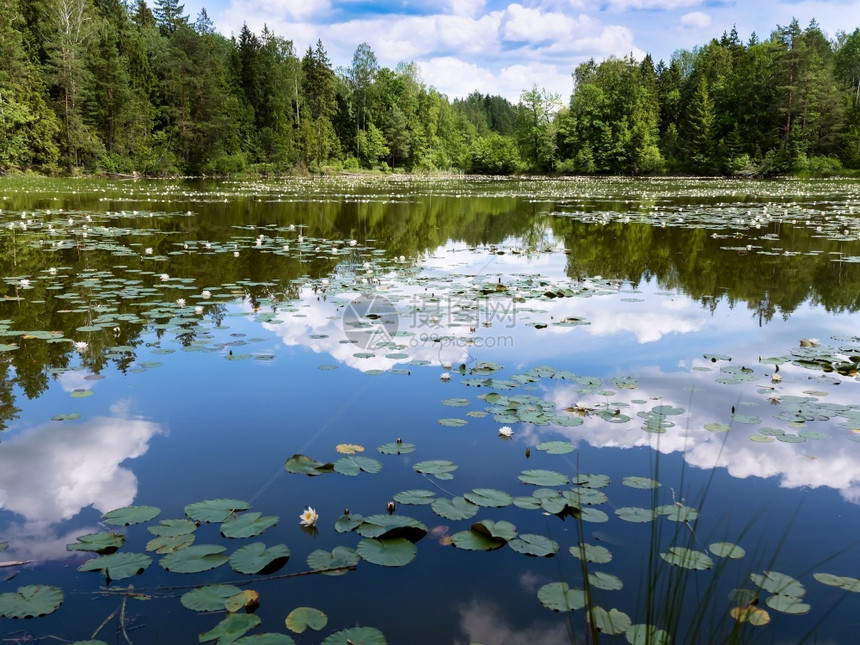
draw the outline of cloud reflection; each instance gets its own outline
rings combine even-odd
[[[537,642],[543,645],[560,645],[571,643],[565,625],[537,622],[522,628],[517,628],[510,623],[501,607],[493,603],[475,600],[472,602],[459,608],[460,620],[460,628],[467,637],[467,641],[454,641],[458,645],[465,643],[491,643],[495,645],[532,645]]]
[[[138,482],[134,472],[120,465],[126,460],[140,457],[148,451],[150,439],[167,431],[162,425],[134,417],[129,414],[127,401],[112,405],[110,417],[96,417],[83,422],[69,423],[52,422],[26,430],[4,442],[0,457],[0,508],[20,517],[4,530],[4,538],[10,542],[9,552],[17,559],[41,559],[66,556],[65,544],[74,540],[74,535],[99,529],[78,530],[69,535],[57,535],[54,525],[74,517],[85,508],[91,506],[101,512],[132,504],[137,492]]]

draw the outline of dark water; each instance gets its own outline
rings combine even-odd
[[[556,613],[542,605],[537,591],[553,581],[583,588],[583,567],[569,550],[582,541],[610,549],[612,561],[586,567],[614,577],[591,585],[593,604],[672,631],[677,642],[854,642],[859,595],[817,581],[815,572],[858,577],[860,474],[860,315],[860,183],[845,181],[724,182],[707,180],[309,180],[250,182],[129,182],[5,179],[0,184],[0,239],[5,299],[0,305],[0,538],[9,543],[0,560],[30,562],[0,569],[3,594],[31,584],[61,587],[64,603],[49,616],[17,621],[0,617],[3,638],[48,637],[142,643],[193,642],[225,617],[186,609],[178,598],[194,586],[228,582],[260,593],[259,625],[247,634],[290,633],[296,643],[315,643],[355,625],[377,627],[389,643],[586,643],[586,612]],[[142,574],[111,581],[77,567],[94,555],[65,549],[80,535],[112,530],[126,535],[120,553],[143,553],[159,520],[185,517],[186,504],[216,498],[240,499],[280,522],[255,538],[225,539],[216,523],[199,526],[194,543],[225,546],[227,557],[247,543],[284,544],[291,550],[287,564],[271,576],[238,573],[228,564],[197,574],[168,573],[156,555]],[[343,576],[308,574],[307,556],[317,549],[358,548],[363,536],[334,528],[341,514],[381,515],[397,494],[417,488],[448,499],[488,488],[518,498],[499,507],[479,506],[472,518],[448,519],[426,505],[396,504],[396,515],[417,519],[427,530],[411,563],[394,568],[363,559]],[[511,522],[520,536],[537,535],[558,543],[555,557],[530,557],[505,544],[486,553],[448,544],[483,520]],[[525,500],[540,489],[580,490],[600,484],[586,475],[607,475],[606,499],[586,512],[549,513]],[[339,444],[357,444],[380,472],[310,476],[285,472],[284,462],[297,452],[324,463],[344,459]],[[768,570],[787,574],[804,586],[789,614],[765,604],[770,593],[749,578]],[[732,589],[756,589],[770,623],[756,628],[730,618]],[[160,508],[157,518],[122,529],[102,523],[101,514],[133,504]],[[302,605],[321,610],[329,619],[321,632],[291,633],[283,619]],[[676,545],[708,555],[714,566],[700,572],[669,566],[659,557]],[[412,466],[428,459],[453,461],[452,480],[417,473]],[[663,506],[665,513],[646,523],[624,521],[625,509]],[[571,483],[524,484],[525,470],[549,471]],[[723,540],[743,547],[744,558],[719,558],[709,546]],[[381,454],[376,447],[399,439],[416,447],[408,454]],[[320,514],[315,531],[302,529],[298,515],[309,505]],[[632,488],[626,476],[657,479],[657,491]],[[575,445],[573,452],[550,455],[543,442]]]

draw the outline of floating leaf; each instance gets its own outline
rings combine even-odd
[[[383,454],[408,454],[414,452],[416,448],[415,444],[403,442],[388,442],[377,447],[377,451]]]
[[[248,574],[271,573],[285,564],[290,555],[290,550],[286,545],[280,544],[267,548],[263,542],[256,542],[244,546],[236,550],[229,558],[231,568],[238,573]]]
[[[792,596],[780,594],[775,594],[766,598],[766,604],[771,608],[777,611],[784,613],[796,615],[802,615],[808,613],[811,608],[809,604],[801,602],[799,598]]]
[[[656,626],[644,624],[633,625],[626,631],[625,636],[630,645],[669,645],[670,641],[669,634],[665,630],[659,629]]]
[[[767,611],[755,606],[749,606],[737,607],[730,609],[730,615],[739,622],[747,622],[755,626],[762,626],[770,623],[770,617]]]
[[[224,605],[228,612],[233,613],[244,610],[251,614],[259,605],[259,593],[253,590],[244,590],[226,599]]]
[[[90,551],[102,554],[108,554],[114,552],[121,547],[124,541],[124,535],[110,532],[101,532],[78,536],[76,542],[65,546],[68,551]]]
[[[597,571],[593,571],[588,574],[589,583],[596,588],[607,590],[620,590],[623,586],[621,579],[614,575],[608,573]]]
[[[414,464],[413,469],[418,473],[434,475],[437,479],[444,480],[454,479],[450,473],[457,469],[458,466],[447,460],[428,460]]]
[[[761,574],[750,574],[750,579],[758,586],[774,594],[779,594],[792,596],[796,598],[801,598],[805,595],[806,591],[803,585],[797,579],[779,572],[766,570]]]
[[[442,517],[452,520],[459,520],[468,519],[477,514],[479,507],[466,500],[464,497],[455,497],[451,499],[445,498],[437,498],[432,502],[431,507],[433,511]]]
[[[463,398],[450,398],[442,400],[443,405],[451,407],[464,407],[470,405],[470,400]]]
[[[583,590],[576,588],[569,588],[567,584],[563,582],[554,582],[542,586],[538,591],[538,598],[542,605],[553,611],[560,612],[574,611],[582,608],[586,606],[586,596]]]
[[[517,533],[516,527],[508,521],[501,521],[483,520],[472,524],[471,530],[496,540],[503,540],[507,541],[516,537]]]
[[[571,507],[581,510],[583,506],[603,504],[608,501],[607,495],[600,490],[578,487],[564,492],[563,496]]]
[[[14,592],[0,593],[0,616],[13,619],[43,616],[53,613],[62,604],[64,597],[62,590],[54,586],[46,585],[29,585],[20,587]]]
[[[276,516],[269,516],[263,517],[260,512],[241,513],[233,519],[223,522],[220,529],[221,536],[228,538],[248,538],[261,534],[269,528],[277,524],[279,518]]]
[[[338,453],[345,454],[354,454],[364,452],[364,447],[356,444],[342,443],[337,445],[335,449]]]
[[[638,507],[622,507],[615,510],[616,515],[622,520],[635,523],[641,523],[653,521],[659,514],[653,509]]]
[[[356,550],[363,560],[382,566],[395,567],[407,565],[414,559],[417,553],[417,547],[410,541],[403,538],[394,538],[392,539],[363,539],[357,545]]]
[[[382,632],[375,628],[369,627],[354,627],[333,633],[323,640],[321,645],[387,645],[387,642]]]
[[[334,462],[333,468],[337,472],[343,475],[356,476],[362,471],[372,474],[380,472],[383,466],[381,462],[372,458],[353,455],[341,458]]]
[[[640,489],[651,489],[659,487],[660,483],[652,479],[638,476],[629,476],[622,479],[622,484],[631,488]]]
[[[541,443],[536,446],[537,450],[545,451],[549,454],[557,454],[555,455],[566,454],[575,451],[575,447],[571,442],[561,441],[550,441]]]
[[[228,645],[234,642],[240,637],[263,622],[256,614],[242,613],[230,614],[211,630],[199,635],[199,642],[218,641],[219,644]]]
[[[513,550],[529,556],[542,557],[551,557],[557,554],[559,550],[559,545],[555,541],[540,535],[532,534],[521,534],[516,538],[511,540],[507,543]]]
[[[722,558],[739,559],[745,556],[745,550],[739,546],[729,542],[717,542],[709,545],[709,550],[715,555]]]
[[[394,501],[401,504],[410,505],[425,505],[430,504],[436,499],[436,493],[430,490],[416,489],[403,491],[394,495]]]
[[[463,550],[478,551],[488,551],[500,548],[506,544],[505,540],[492,538],[483,533],[479,533],[472,530],[457,532],[451,536],[451,541],[454,546]]]
[[[328,621],[327,615],[320,610],[310,607],[298,607],[290,612],[285,619],[285,623],[287,628],[296,633],[303,633],[308,627],[315,631],[320,631],[325,627]]]
[[[114,554],[97,557],[86,562],[78,567],[78,571],[97,571],[105,575],[107,581],[124,579],[141,573],[152,563],[152,558],[146,554],[134,553],[114,553]]]
[[[181,596],[180,601],[182,605],[191,610],[200,612],[223,611],[225,608],[225,601],[229,598],[241,593],[241,589],[233,585],[226,585],[214,584],[197,588],[187,592]]]
[[[211,499],[190,504],[185,507],[185,512],[188,517],[197,522],[212,523],[219,523],[224,522],[233,517],[234,513],[243,511],[250,508],[250,504],[244,501],[233,499]]]
[[[295,474],[304,474],[310,476],[316,476],[334,471],[333,464],[329,463],[322,463],[304,455],[296,454],[289,458],[285,463],[284,467],[286,471]]]
[[[167,571],[178,573],[196,573],[213,569],[222,565],[229,560],[223,554],[225,547],[213,545],[193,545],[166,555],[160,561],[160,565]]]
[[[662,505],[654,509],[657,514],[666,516],[669,520],[681,522],[687,522],[696,520],[699,515],[698,510],[679,503]]]
[[[187,519],[169,519],[160,521],[159,525],[146,527],[149,532],[157,536],[176,536],[193,533],[197,527],[196,523]]]
[[[687,569],[696,570],[705,570],[714,567],[714,562],[708,555],[698,551],[684,547],[670,547],[668,553],[660,553],[661,557],[669,564]]]
[[[146,522],[153,519],[161,512],[159,508],[152,506],[129,506],[110,511],[101,516],[101,521],[107,524],[115,526],[126,526]]]
[[[704,425],[705,429],[711,432],[726,432],[730,430],[730,426],[728,424],[712,422]]]
[[[631,620],[628,615],[614,608],[608,611],[600,607],[592,607],[587,614],[590,621],[598,631],[606,634],[615,635],[625,633],[631,625]]]
[[[295,645],[294,639],[286,634],[274,633],[262,633],[243,637],[233,641],[233,645]]]
[[[574,484],[586,487],[599,489],[608,486],[610,483],[610,479],[607,475],[597,474],[582,474],[577,476],[572,480]]]
[[[368,538],[388,539],[393,538],[405,538],[415,543],[426,535],[427,529],[423,523],[413,518],[397,514],[378,514],[364,518],[360,525],[354,530],[363,537]]]
[[[353,530],[361,524],[364,520],[363,515],[356,513],[352,514],[347,511],[335,522],[335,530],[340,533],[344,533]]]
[[[308,555],[306,561],[309,567],[315,571],[322,571],[324,575],[335,576],[345,574],[350,568],[354,568],[359,562],[360,558],[356,550],[348,547],[339,546],[334,548],[331,553],[323,550],[315,550]]]
[[[562,486],[569,484],[569,478],[565,475],[556,471],[540,469],[523,470],[518,477],[519,480],[527,484],[542,486]]]
[[[513,497],[505,492],[494,489],[484,488],[477,488],[472,491],[463,495],[466,500],[478,506],[493,508],[499,508],[509,506],[513,501]]]
[[[461,427],[467,424],[467,420],[459,418],[443,418],[438,420],[439,424],[449,427]]]
[[[585,562],[607,563],[612,560],[612,555],[610,551],[601,545],[593,545],[582,543],[578,546],[572,546],[569,550],[573,556],[582,559],[584,555]]]
[[[184,534],[159,536],[147,542],[145,549],[151,551],[161,555],[174,552],[192,545],[195,540],[195,535],[188,533]]]
[[[860,579],[844,576],[839,576],[827,573],[814,573],[813,577],[819,582],[826,585],[838,587],[853,592],[860,593]]]

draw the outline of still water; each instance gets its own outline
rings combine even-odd
[[[483,643],[660,642],[665,629],[675,642],[856,642],[860,568],[860,182],[846,181],[367,179],[354,178],[258,181],[120,181],[5,178],[0,181],[0,273],[6,290],[0,313],[0,551],[0,636],[13,642],[36,638],[127,643],[219,641],[225,643]],[[308,506],[319,516],[313,527],[299,525]],[[241,609],[251,595],[259,594],[255,612]]]

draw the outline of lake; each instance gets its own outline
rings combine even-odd
[[[407,643],[557,644],[579,642],[854,642],[860,598],[860,182],[851,180],[571,179],[425,178],[390,176],[236,181],[1,178],[0,191],[3,299],[0,320],[0,632],[8,642],[57,637],[66,642]]]

